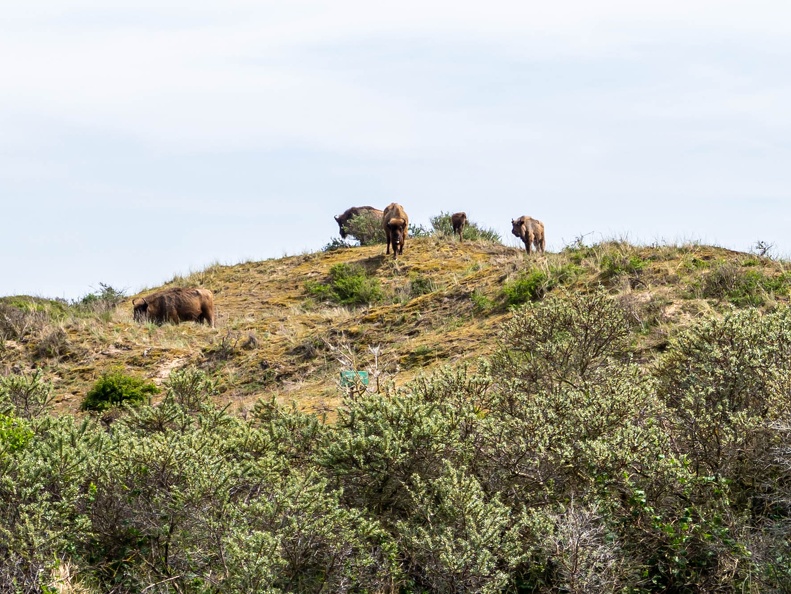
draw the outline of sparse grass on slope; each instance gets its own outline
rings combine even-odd
[[[76,304],[30,297],[0,298],[0,374],[39,368],[54,384],[56,409],[76,413],[83,397],[101,375],[118,367],[161,384],[172,371],[192,364],[211,371],[218,379],[218,399],[244,413],[258,398],[294,399],[303,410],[331,413],[339,402],[338,372],[349,365],[404,383],[441,364],[475,359],[490,354],[500,327],[511,315],[510,308],[557,291],[584,292],[601,285],[619,300],[641,332],[633,350],[646,359],[665,346],[669,338],[702,314],[746,306],[769,310],[788,301],[791,278],[788,263],[701,244],[636,246],[621,241],[569,246],[559,253],[526,257],[522,250],[484,241],[459,241],[443,236],[411,238],[398,261],[384,255],[383,245],[349,248],[229,266],[214,265],[188,276],[177,277],[164,286],[200,285],[214,291],[218,317],[216,329],[190,324],[159,326],[133,323],[130,296],[116,305],[118,295],[107,293],[100,299]],[[337,270],[351,270],[377,289],[365,299],[356,300],[363,285],[347,284],[343,298],[336,298]]]

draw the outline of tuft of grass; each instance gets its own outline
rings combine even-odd
[[[412,298],[431,293],[437,290],[437,284],[429,277],[421,274],[417,274],[410,277],[410,295]]]

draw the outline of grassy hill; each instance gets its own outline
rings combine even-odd
[[[791,581],[791,379],[791,279],[787,262],[701,245],[634,246],[618,241],[569,246],[559,253],[534,256],[496,242],[455,240],[440,234],[412,239],[396,262],[380,246],[332,249],[312,254],[207,269],[165,285],[201,285],[215,292],[218,326],[137,324],[131,317],[131,299],[106,286],[76,303],[27,297],[5,297],[0,307],[0,590],[19,592],[379,592],[383,593],[788,592]],[[95,416],[77,412],[86,393],[96,384],[144,393],[131,376],[165,385],[154,406],[119,407]],[[383,390],[341,390],[340,370],[367,370]],[[40,406],[52,383],[55,414]]]
[[[295,401],[302,410],[332,414],[341,399],[337,380],[342,369],[369,370],[373,381],[387,379],[401,385],[441,365],[476,360],[491,353],[512,306],[560,291],[585,292],[602,285],[621,302],[639,329],[632,349],[641,359],[648,360],[678,331],[705,314],[743,307],[769,310],[789,300],[789,263],[699,244],[639,246],[613,240],[590,246],[572,245],[558,253],[526,256],[522,250],[487,241],[459,242],[445,235],[411,238],[401,258],[385,257],[383,246],[354,247],[227,266],[216,265],[150,290],[174,286],[202,286],[214,291],[217,314],[216,329],[192,324],[170,325],[136,324],[132,319],[132,296],[122,297],[110,287],[75,304],[21,296],[0,298],[0,373],[40,369],[55,386],[55,410],[74,414],[88,389],[102,373],[117,367],[159,383],[173,370],[192,365],[211,371],[220,383],[219,401],[244,414],[259,397]]]

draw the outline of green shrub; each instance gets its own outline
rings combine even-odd
[[[407,558],[408,569],[417,591],[501,593],[509,581],[505,569],[519,554],[519,523],[515,522],[510,509],[495,498],[488,498],[476,479],[446,463],[442,473],[437,479],[426,481],[415,475],[409,488],[412,511],[408,520],[399,521],[397,529],[402,548]]]
[[[548,275],[545,271],[537,269],[533,269],[518,276],[517,278],[507,282],[503,287],[502,291],[507,305],[512,306],[542,299],[551,287],[551,283]]]
[[[410,297],[416,297],[434,292],[437,288],[436,284],[427,276],[417,274],[410,277]]]
[[[118,290],[109,285],[103,283],[99,283],[100,289],[98,292],[89,293],[74,303],[78,310],[101,314],[107,314],[112,311],[122,302],[125,297],[125,292],[122,290]]]
[[[702,297],[728,301],[739,307],[759,307],[765,303],[768,297],[778,294],[787,295],[791,286],[791,275],[784,273],[773,276],[767,275],[763,270],[752,268],[745,269],[737,262],[724,262],[711,269],[709,273],[705,275],[695,288]]]
[[[602,280],[610,280],[625,275],[634,277],[638,277],[645,267],[649,263],[635,254],[628,254],[616,253],[618,254],[607,253],[602,257],[600,262],[601,276]]]
[[[12,374],[5,376],[0,376],[0,404],[7,403],[13,407],[16,416],[28,419],[34,418],[45,414],[52,400],[52,383],[45,381],[42,370],[37,370],[31,374]]]
[[[370,211],[364,211],[359,214],[350,218],[346,225],[347,233],[357,239],[362,247],[363,246],[386,243],[386,237],[381,216],[378,216]]]
[[[365,305],[382,301],[384,297],[384,293],[377,278],[369,276],[364,268],[354,264],[341,263],[331,267],[328,282],[320,283],[309,281],[304,285],[308,294],[319,299],[333,301],[345,305]]]
[[[322,251],[327,252],[352,247],[348,242],[341,238],[337,237],[332,237],[330,242],[326,244],[322,247]]]
[[[422,225],[418,224],[410,223],[408,227],[408,236],[414,238],[418,238],[429,237],[432,233]]]
[[[723,475],[734,478],[757,471],[754,458],[766,455],[766,423],[781,420],[791,411],[788,395],[791,385],[787,372],[791,365],[791,311],[784,307],[777,312],[763,315],[755,309],[740,310],[721,319],[709,319],[683,333],[672,341],[658,368],[660,383],[659,395],[674,412],[677,439],[692,462],[697,473],[708,475]],[[752,451],[751,462],[746,463],[745,455]]]
[[[533,268],[521,273],[514,279],[505,283],[502,291],[507,306],[514,306],[529,302],[538,301],[544,298],[555,287],[571,284],[579,275],[580,268],[573,264],[566,264],[561,266],[550,266],[544,269],[538,268]]]
[[[204,371],[195,367],[189,367],[181,370],[173,370],[163,384],[165,389],[166,397],[188,411],[199,411],[218,393],[217,382]]]
[[[0,414],[0,452],[13,452],[26,446],[33,438],[34,434],[29,425],[25,420],[2,414]]]
[[[480,240],[495,243],[501,243],[501,237],[494,229],[482,228],[476,223],[468,220],[462,233],[462,239],[467,240]],[[430,218],[430,223],[435,234],[447,236],[453,235],[453,228],[451,219],[452,213],[442,212],[441,214]]]
[[[494,306],[494,301],[482,293],[475,289],[470,295],[471,300],[475,311],[480,313],[490,311]]]
[[[144,379],[124,374],[122,371],[110,371],[101,376],[87,394],[80,406],[81,410],[103,411],[115,406],[125,403],[132,405],[142,404],[149,400],[150,396],[159,392],[156,385]]]

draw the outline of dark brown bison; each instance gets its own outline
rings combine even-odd
[[[544,224],[539,221],[528,216],[522,216],[512,221],[512,232],[514,236],[518,237],[524,242],[526,251],[529,255],[531,252],[531,243],[540,252],[544,252],[545,246]]]
[[[206,289],[198,288],[182,288],[178,287],[163,290],[144,297],[133,300],[134,319],[138,322],[150,321],[159,324],[170,322],[177,324],[182,321],[193,321],[201,323],[205,322],[214,328],[214,304],[212,292]]]
[[[398,254],[402,254],[404,245],[408,235],[408,217],[401,205],[396,203],[392,203],[385,208],[383,215],[383,225],[387,239],[387,249],[386,254],[389,254],[391,245],[393,246],[394,260]]]
[[[465,212],[459,212],[451,215],[451,221],[454,234],[458,234],[460,242],[462,240],[462,236],[464,228],[467,223],[467,217]]]
[[[383,215],[383,211],[382,211],[370,206],[363,206],[359,207],[352,207],[348,209],[342,214],[334,217],[339,226],[340,236],[345,239],[349,233],[347,225],[351,218],[365,213],[369,213],[377,218],[381,218]]]

